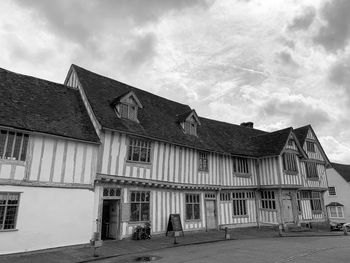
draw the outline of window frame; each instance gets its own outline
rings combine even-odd
[[[186,193],[185,198],[185,220],[188,221],[194,221],[201,220],[201,194],[193,193]],[[195,207],[198,206],[198,218],[196,218]],[[188,211],[188,207],[191,207],[191,209],[192,210]],[[189,213],[188,212],[190,212],[190,217],[188,217]]]
[[[271,210],[276,211],[277,208],[276,203],[276,195],[274,191],[272,190],[264,190],[262,191],[261,192],[261,209],[267,210]]]
[[[311,162],[307,161],[309,162],[305,162],[305,166],[306,176],[307,179],[316,180],[320,179],[319,178],[318,170],[317,167],[317,163],[315,162]],[[312,173],[315,172],[315,174],[309,174]]]
[[[150,191],[136,190],[131,190],[130,193],[129,197],[130,203],[130,212],[129,221],[132,222],[148,222],[150,221],[151,213],[150,204],[151,206],[151,193]],[[133,204],[139,205],[138,211],[137,211],[139,215],[138,216],[138,220],[134,220],[133,215]],[[148,218],[146,219],[143,218],[143,211],[145,211],[141,208],[146,204],[148,204]],[[145,200],[142,200],[142,194],[146,195],[145,196]],[[135,200],[133,200],[133,193],[135,197]],[[139,195],[139,200],[137,200],[137,196]]]
[[[209,153],[203,151],[199,151],[198,154],[198,171],[207,172],[209,171]]]
[[[289,174],[297,174],[298,172],[297,155],[294,153],[288,152],[284,152],[282,156],[283,169],[284,171],[285,172]]]
[[[233,167],[232,165],[232,170],[234,174],[243,175],[250,175],[249,159],[244,157],[242,157],[234,156],[233,158],[232,156]]]
[[[307,151],[308,152],[316,153],[316,146],[315,142],[311,141],[306,141],[306,145]]]
[[[331,196],[337,196],[336,191],[336,187],[334,186],[329,186],[328,189],[328,195]]]
[[[152,141],[146,139],[135,137],[131,137],[129,138],[128,149],[126,159],[127,162],[131,162],[145,164],[151,164],[152,162]],[[142,156],[142,152],[143,148],[146,152],[145,161],[141,161]],[[134,157],[136,153],[135,149],[138,149],[138,160],[135,160]]]
[[[344,214],[344,207],[342,206],[329,206],[328,208],[329,214],[328,212],[329,218],[341,219],[345,217]],[[335,211],[335,217],[334,214],[332,216],[332,208],[336,209],[335,210],[334,213]]]
[[[120,102],[117,106],[117,110],[118,114],[121,119],[126,119],[134,121],[138,121],[137,115],[138,111],[138,106],[133,104],[124,102]],[[134,114],[131,113],[133,110]]]
[[[0,129],[0,160],[4,161],[17,162],[25,162],[27,158],[27,154],[29,141],[29,134],[23,132],[17,131],[12,130]],[[9,136],[12,135],[12,138]]]
[[[311,192],[311,197],[310,201],[311,209],[312,213],[317,214],[322,213],[322,201],[321,194],[320,192],[312,191]]]
[[[183,132],[186,134],[190,135],[197,136],[197,123],[193,121],[188,121],[188,120],[183,122]]]
[[[247,194],[244,192],[233,192],[232,195],[232,201],[233,217],[246,217],[248,216],[247,201]]]
[[[1,200],[0,198],[0,208],[4,206],[2,222],[0,222],[0,232],[11,231],[17,230],[17,221],[18,217],[19,209],[20,202],[21,192],[0,192],[0,197],[1,195],[5,195],[7,196],[4,204],[1,203],[2,198]],[[15,207],[14,215],[12,219],[11,219],[13,222],[13,227],[11,228],[5,228],[6,223],[5,225],[7,219],[9,207]],[[17,203],[15,204],[8,204],[10,195],[15,196],[17,196]],[[0,210],[0,221],[1,219],[1,208]]]

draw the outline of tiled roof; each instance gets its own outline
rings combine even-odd
[[[310,127],[310,125],[306,125],[296,129],[294,129],[294,133],[296,136],[298,140],[299,141],[301,146],[304,145],[305,140],[307,136],[308,131]]]
[[[334,169],[348,182],[350,182],[350,165],[341,164],[337,163],[333,163],[331,164]]]
[[[99,139],[90,120],[78,91],[63,85],[40,79],[8,71],[0,68],[0,125],[20,129],[62,136],[92,142],[99,142]]]
[[[191,108],[187,105],[181,104],[133,87],[87,70],[75,65],[72,65],[85,92],[98,121],[102,127],[162,140],[172,143],[204,150],[219,152],[235,155],[258,157],[263,156],[271,156],[280,154],[287,140],[292,128],[288,128],[278,131],[270,133],[252,128],[242,126],[199,117],[201,124],[197,130],[198,137],[184,134],[178,122],[191,112]],[[118,118],[110,105],[112,99],[129,91],[133,91],[142,103],[143,109],[138,109],[138,117],[139,123],[124,119]]]

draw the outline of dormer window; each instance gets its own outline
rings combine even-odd
[[[186,134],[197,136],[197,126],[201,124],[197,115],[195,111],[193,110],[190,111],[183,114],[178,115],[177,117],[183,131]]]
[[[112,103],[112,107],[114,107],[118,117],[123,119],[127,119],[138,122],[138,117],[137,119],[138,113],[138,109],[143,107],[142,106],[142,105],[138,99],[133,91],[131,91],[121,96],[114,99]]]

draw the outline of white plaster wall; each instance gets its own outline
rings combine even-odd
[[[21,192],[18,212],[17,225],[17,231],[0,232],[0,254],[4,254],[56,247],[88,243],[91,237],[94,221],[93,216],[94,196],[94,192],[90,190],[80,189],[73,189],[34,187],[8,186],[0,186],[0,192]]]
[[[327,171],[328,186],[334,186],[336,190],[336,196],[330,196],[327,190],[324,195],[325,205],[329,204],[331,202],[336,202],[340,203],[344,205],[344,210],[345,220],[346,222],[350,222],[350,185],[335,169],[331,168],[332,169],[327,169],[326,173]]]

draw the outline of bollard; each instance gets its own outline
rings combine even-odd
[[[280,223],[278,227],[279,229],[279,236],[282,237],[283,235],[283,225],[281,224]]]
[[[225,227],[224,231],[225,229],[225,239],[228,239],[226,240],[230,239],[230,234],[228,232],[228,227]]]
[[[347,226],[343,225],[343,227],[344,235],[347,236],[348,234],[347,230]]]

